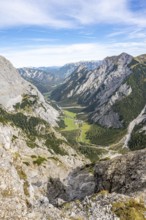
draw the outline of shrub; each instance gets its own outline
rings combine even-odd
[[[39,156],[38,157],[38,158],[33,161],[33,164],[37,164],[38,166],[45,162],[46,160],[47,162],[46,158]]]
[[[57,139],[53,133],[51,133],[47,135],[47,138],[45,144],[50,151],[51,149],[55,152],[54,153],[62,155],[67,155],[67,152],[63,149],[60,148],[60,146],[63,142],[63,140],[59,139]]]
[[[121,220],[145,220],[144,213],[145,211],[146,213],[146,209],[143,202],[139,202],[135,199],[132,198],[126,201],[122,201],[116,202],[112,204],[112,210],[120,219]]]

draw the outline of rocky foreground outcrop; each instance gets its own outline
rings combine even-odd
[[[129,220],[142,220],[146,219],[146,168],[145,170],[146,162],[146,150],[140,150],[142,151],[131,152],[126,155],[117,157],[111,160],[98,162],[94,167],[90,165],[82,167],[77,169],[69,175],[68,187],[66,187],[61,183],[55,180],[49,186],[50,188],[48,189],[51,195],[50,202],[53,197],[51,194],[54,192],[55,197],[61,203],[58,203],[59,209],[66,217],[66,219],[72,219],[95,220],[116,220],[120,219]],[[92,173],[94,168],[94,179]],[[63,199],[67,201],[63,204]],[[57,191],[54,190],[57,185]]]
[[[142,193],[146,198],[146,150],[140,150],[142,151],[137,151],[128,153],[127,155],[121,156],[111,160],[98,163],[95,167],[95,177],[96,185],[95,190],[96,192],[100,192],[102,190],[108,190],[110,193],[115,192],[128,195],[133,194],[140,194]]]
[[[82,163],[77,156],[75,164],[72,159],[72,155],[58,156],[53,155],[44,148],[29,149],[25,144],[23,140],[15,140],[8,149],[1,145],[0,152],[0,175],[0,219],[43,220],[69,220],[73,219],[92,220],[116,220],[120,219],[131,220],[144,220],[146,210],[145,206],[146,198],[146,150],[138,151],[107,161],[102,161],[98,163],[93,168],[93,165],[83,166],[77,168],[73,171],[73,167]],[[46,159],[39,164],[39,155]],[[125,218],[122,218],[122,213],[124,213]],[[139,217],[138,219],[135,215]]]

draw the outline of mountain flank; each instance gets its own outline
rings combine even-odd
[[[52,92],[51,97],[62,105],[62,103],[74,103],[74,105],[79,105],[84,107],[82,113],[86,115],[88,122],[92,124],[91,128],[87,135],[90,140],[94,143],[104,145],[120,141],[120,139],[126,135],[127,131],[131,133],[135,127],[129,130],[130,123],[137,125],[139,122],[145,125],[145,117],[146,83],[146,66],[145,59],[146,55],[142,55],[137,57],[133,57],[127,53],[123,53],[118,56],[109,57],[105,58],[97,68],[93,70],[89,70],[83,66],[79,66],[65,81],[62,85],[59,86]],[[134,149],[129,142],[124,145]],[[141,134],[137,134],[140,139],[144,132],[143,130]],[[141,141],[145,143],[144,136]],[[140,120],[135,120],[139,116]],[[139,145],[135,148],[141,148]]]

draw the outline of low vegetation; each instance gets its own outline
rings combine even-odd
[[[137,150],[146,148],[146,137],[145,130],[141,130],[143,129],[144,126],[145,128],[145,122],[144,122],[140,123],[141,124],[135,126],[134,130],[132,132],[130,140],[128,143],[129,148],[132,150]]]
[[[61,131],[61,133],[67,140],[69,144],[73,147],[78,145],[78,141],[77,141],[79,134],[79,130],[63,131],[65,130]]]
[[[60,129],[62,134],[64,135],[70,144],[74,146],[78,143],[92,144],[106,146],[114,143],[120,141],[122,137],[126,134],[126,129],[118,129],[106,128],[99,125],[92,124],[92,125],[84,121],[79,119],[77,114],[73,112],[65,110],[64,112],[64,116],[62,119],[61,125],[62,125]]]
[[[72,112],[65,110],[64,113],[64,122],[66,127],[62,130],[66,131],[65,130],[69,131],[72,130],[76,130],[78,128],[76,124],[75,123],[76,114]]]
[[[24,131],[27,135],[36,136],[38,135],[38,131],[35,129],[37,125],[42,124],[44,124],[48,126],[46,122],[43,120],[39,118],[35,117],[29,117],[25,115],[22,113],[14,113],[16,114],[6,112],[6,111],[1,108],[0,109],[0,122],[4,124],[9,123],[7,122],[11,123],[17,127],[18,127]]]
[[[61,122],[61,126],[60,128],[63,135],[67,138],[68,142],[74,145],[76,142],[89,143],[90,141],[87,137],[86,133],[90,128],[90,124],[79,119],[77,119],[77,113],[65,110],[64,111],[64,115]]]
[[[23,187],[24,193],[26,196],[30,196],[29,191],[29,184],[27,179],[27,175],[25,173],[22,169],[22,168],[17,166],[16,169],[20,179],[23,180]]]
[[[77,151],[78,151],[84,155],[93,163],[99,160],[102,154],[106,153],[107,152],[105,148],[105,150],[103,149],[97,148],[99,147],[92,148],[92,147],[87,145],[87,146],[80,145],[77,149]]]
[[[47,161],[46,158],[39,156],[33,161],[33,164],[37,164],[39,166],[46,161]]]
[[[129,148],[132,150],[137,150],[146,148],[146,136],[144,132],[140,132],[142,133],[132,133],[130,141],[128,143]]]
[[[80,135],[78,139],[79,142],[88,143],[90,143],[90,141],[87,137],[87,133],[90,129],[91,125],[85,122],[83,122],[80,126]]]
[[[133,72],[126,80],[127,84],[131,86],[132,90],[132,93],[128,96],[118,102],[114,105],[114,110],[119,113],[121,119],[124,123],[124,126],[127,127],[130,122],[139,115],[142,109],[143,109],[145,105],[146,95],[146,66],[141,64],[140,66],[140,64],[138,65],[131,66],[131,68]]]
[[[67,153],[63,148],[62,149],[60,145],[64,142],[64,141],[60,139],[56,139],[55,135],[52,133],[51,133],[47,135],[47,140],[46,138],[45,144],[50,151],[52,149],[53,150],[55,154],[59,154],[63,156],[63,155],[67,155]]]
[[[120,141],[121,138],[125,135],[126,131],[127,130],[119,129],[105,128],[98,125],[91,125],[90,129],[87,132],[87,137],[90,141],[91,143],[100,145],[107,146],[113,143]]]
[[[126,201],[122,201],[116,202],[112,204],[112,210],[120,219],[121,220],[145,220],[144,212],[146,212],[146,209],[144,205],[143,201],[137,201],[136,199],[132,198]]]
[[[50,131],[50,127],[48,123],[42,119],[35,117],[31,117],[27,116],[22,113],[19,112],[14,114],[13,113],[9,113],[4,110],[1,107],[0,110],[0,122],[4,124],[10,123],[13,127],[14,125],[19,128],[23,131],[27,138],[27,140],[26,142],[28,147],[33,148],[37,147],[38,146],[35,142],[36,138],[45,140],[45,144],[50,152],[52,149],[55,153],[63,155],[67,154],[60,146],[63,142],[63,140],[59,139],[56,138],[54,134]],[[45,131],[41,132],[41,129],[38,129],[38,126],[42,126],[45,127]],[[17,138],[14,138],[13,136],[13,140]]]
[[[13,107],[17,110],[21,110],[21,109],[25,110],[26,109],[34,106],[35,104],[36,102],[37,104],[38,97],[35,95],[28,95],[27,94],[23,95],[23,97],[21,103],[15,103],[17,104]]]

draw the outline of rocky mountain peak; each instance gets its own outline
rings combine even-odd
[[[120,54],[119,57],[119,62],[123,63],[128,64],[132,61],[133,57],[130,55],[124,52]]]
[[[126,63],[124,64],[130,63],[133,57],[130,55],[124,52],[119,55],[117,56],[106,57],[103,61],[104,65],[109,65],[107,66],[114,64],[119,65],[117,64],[122,64]]]

